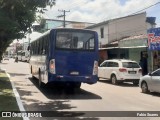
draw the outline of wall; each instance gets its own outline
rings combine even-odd
[[[125,17],[112,20],[110,20],[108,24],[109,26],[109,41],[108,41],[109,43],[113,41],[121,39],[129,36],[133,36],[143,34],[147,34],[147,30],[146,17],[146,13],[142,13],[140,14],[134,15]]]
[[[108,24],[103,24],[105,25],[101,25],[93,28],[91,29],[95,31],[98,33],[99,45],[99,46],[103,45],[108,44]],[[101,34],[100,29],[103,28],[104,28],[104,38],[101,38]]]
[[[146,12],[134,15],[124,17],[115,19],[102,22],[89,27],[87,28],[89,29],[97,31],[99,36],[99,44],[102,45],[109,44],[114,41],[122,39],[130,36],[134,36],[143,34],[147,34],[147,27],[151,27],[146,23]],[[101,38],[100,34],[101,36],[100,29],[103,28],[104,28],[104,38]]]
[[[140,55],[141,51],[146,51],[146,48],[129,48],[129,59],[139,62],[140,60]]]
[[[93,23],[79,22],[70,21],[66,21],[65,23],[65,27],[68,28],[81,28],[79,29],[85,28],[89,26],[93,25]],[[50,29],[59,27],[57,28],[61,27],[59,28],[63,27],[64,24],[63,21],[57,20],[51,20],[47,19],[49,20],[45,20],[45,29]]]

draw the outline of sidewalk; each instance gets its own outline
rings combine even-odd
[[[15,95],[13,91],[12,85],[9,77],[5,71],[6,70],[4,70],[0,68],[0,117],[2,116],[2,112],[1,114],[2,111],[8,112],[15,111],[20,111],[17,103]],[[15,120],[23,120],[23,118],[17,118],[19,117],[15,118],[14,119]],[[5,118],[0,118],[1,120],[9,120],[9,118]],[[12,119],[14,118],[10,118],[11,119]]]

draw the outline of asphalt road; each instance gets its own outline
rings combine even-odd
[[[160,117],[136,117],[129,117],[131,111],[135,111],[136,115],[145,111],[156,111],[160,111],[160,96],[158,93],[146,94],[141,93],[141,89],[137,86],[130,83],[124,83],[120,85],[113,85],[110,83],[103,80],[98,81],[95,85],[82,84],[82,85],[80,90],[76,90],[65,88],[59,88],[51,86],[41,89],[38,88],[38,80],[30,78],[31,76],[28,63],[22,62],[14,63],[13,58],[8,61],[4,61],[0,65],[0,67],[5,69],[9,73],[14,84],[19,94],[23,104],[26,111],[48,111],[48,114],[52,114],[51,111],[65,111],[68,113],[60,114],[63,118],[58,118],[56,119],[73,120],[71,119],[78,120],[91,120],[89,119],[96,120],[129,120],[127,119],[134,120],[160,120]],[[51,120],[54,118],[50,117],[51,118],[29,118],[32,120]],[[59,115],[59,112],[54,113],[57,115]],[[127,111],[123,113],[120,113],[122,111]],[[75,117],[67,117],[71,115]],[[114,110],[115,112],[110,112]],[[121,111],[117,113],[116,111]],[[160,112],[159,112],[159,116],[160,116]],[[111,117],[116,116],[118,117]]]

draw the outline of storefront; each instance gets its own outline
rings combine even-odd
[[[135,61],[140,62],[142,51],[143,53],[148,51],[147,46],[148,48],[147,42],[148,38],[147,40],[147,35],[138,35],[140,36],[135,36],[126,38],[119,41],[117,41],[113,43],[109,44],[111,45],[106,46],[106,48],[102,48],[99,50],[100,58],[111,59],[130,59]]]
[[[150,53],[149,53],[148,49],[148,45],[147,41],[148,41],[147,35],[138,35],[140,36],[135,36],[123,39],[124,40],[119,41],[119,48],[124,49],[126,49],[128,52],[128,59],[130,59],[139,62],[137,63],[142,63],[141,66],[143,70],[143,75],[148,74],[148,70],[149,72],[151,68],[152,67],[150,63],[151,61]]]
[[[140,61],[141,57],[141,52],[147,52],[147,36],[145,35],[138,35],[140,36],[135,36],[123,39],[124,40],[119,41],[119,48],[128,50],[129,53],[127,54],[129,55],[128,58],[132,60],[134,60],[138,62]]]

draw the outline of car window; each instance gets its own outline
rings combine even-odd
[[[113,65],[113,67],[119,67],[119,66],[117,62],[114,62]]]
[[[106,67],[108,62],[105,62],[101,64],[100,67]]]
[[[122,62],[122,66],[126,68],[140,68],[140,67],[137,63],[133,62]]]
[[[113,62],[108,62],[107,67],[112,67],[113,66]]]
[[[118,63],[116,62],[108,62],[107,67],[118,67]]]
[[[153,71],[152,76],[160,76],[160,70],[154,72]]]

